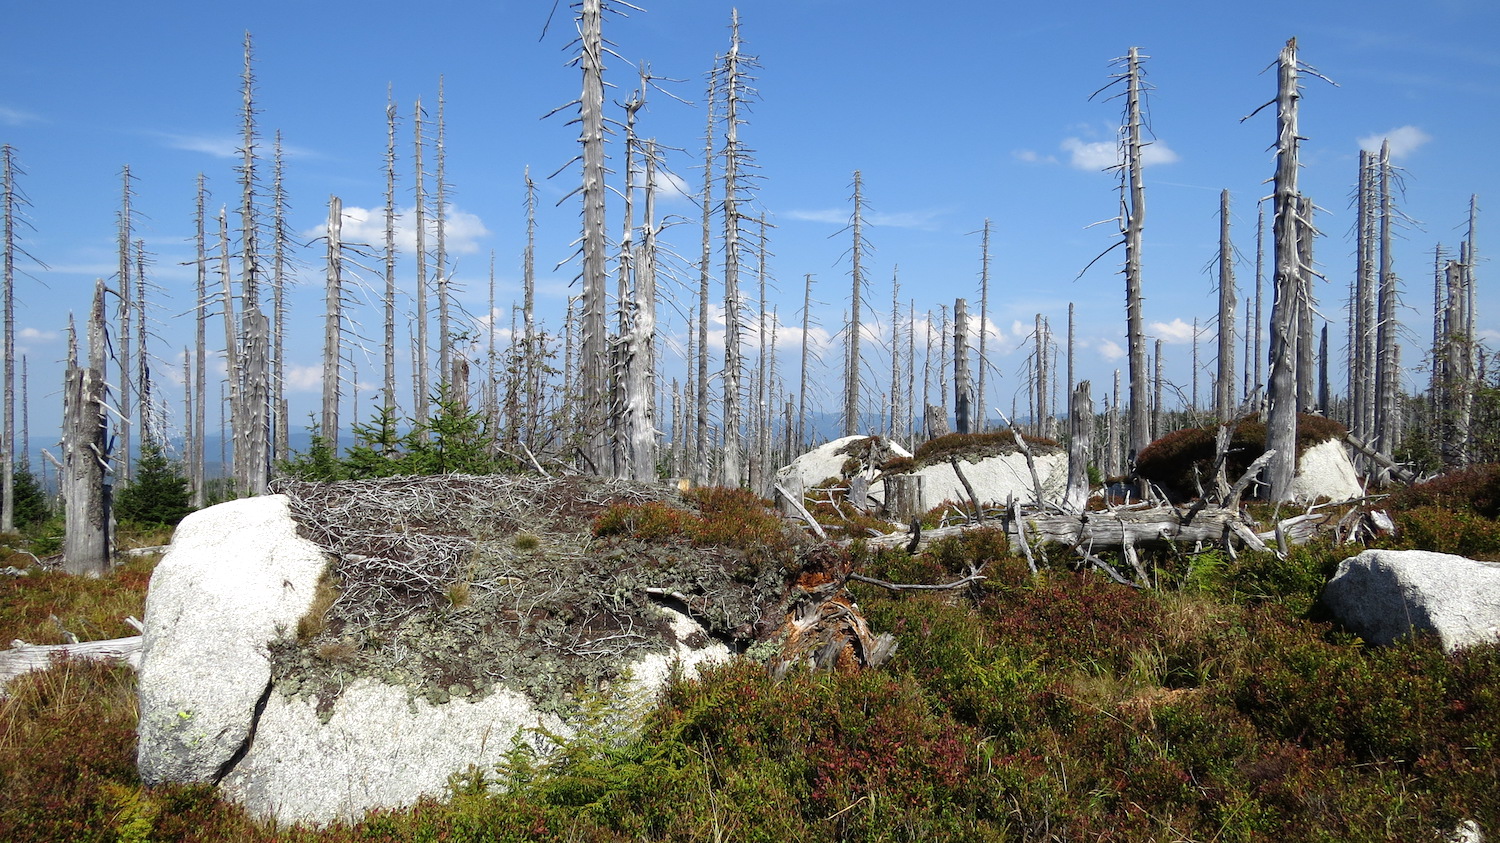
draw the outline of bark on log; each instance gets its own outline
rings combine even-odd
[[[143,637],[138,635],[126,638],[55,645],[33,645],[19,640],[11,641],[12,649],[0,652],[0,693],[8,681],[29,671],[46,669],[52,664],[54,656],[64,655],[73,659],[123,661],[138,669]]]

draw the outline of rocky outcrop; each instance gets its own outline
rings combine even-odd
[[[1385,645],[1417,633],[1434,633],[1445,650],[1451,651],[1466,646],[1500,641],[1500,563],[1482,562],[1452,555],[1423,551],[1368,550],[1343,561],[1322,593],[1322,601],[1334,618],[1371,644]]]
[[[326,562],[320,549],[298,536],[284,495],[231,501],[190,515],[178,526],[172,546],[153,573],[147,599],[140,667],[138,767],[148,785],[163,782],[207,783],[215,781],[250,738],[256,711],[271,694],[269,645],[292,634],[311,603]]]
[[[1294,499],[1302,501],[1325,499],[1336,501],[1347,500],[1363,496],[1364,491],[1348,453],[1347,447],[1339,440],[1328,440],[1307,448],[1298,458],[1291,492]]]
[[[1003,506],[1012,498],[1019,502],[1035,501],[1035,484],[1024,454],[1013,452],[991,456],[959,458],[959,467],[982,506]],[[915,512],[924,512],[948,500],[970,506],[969,496],[952,465],[947,462],[938,462],[909,472],[906,476],[919,478],[921,493],[916,499]],[[1036,453],[1033,458],[1045,501],[1059,501],[1066,487],[1068,466],[1066,453]]]
[[[424,796],[446,796],[450,775],[476,769],[491,773],[517,740],[536,740],[539,733],[568,736],[570,719],[584,703],[571,694],[544,704],[528,691],[546,684],[500,675],[480,683],[468,675],[437,688],[417,689],[380,675],[337,675],[334,679],[299,676],[290,652],[310,648],[314,662],[352,664],[357,645],[299,634],[299,622],[318,615],[320,579],[329,568],[326,550],[300,537],[287,496],[274,495],[229,502],[191,515],[179,527],[170,550],[155,571],[148,596],[140,674],[139,770],[145,782],[218,783],[222,795],[261,819],[319,824],[357,817],[374,808],[408,806]],[[579,697],[604,696],[614,722],[631,723],[640,707],[650,704],[676,668],[689,675],[702,665],[729,659],[732,651],[690,615],[648,600],[632,626],[573,644],[595,661],[612,638],[642,642],[627,650],[614,679]],[[383,646],[402,648],[408,661],[437,658],[414,649],[423,645],[451,647],[452,641],[430,641],[423,632]],[[444,601],[436,608],[451,626],[481,611],[472,604],[461,609]],[[451,658],[473,666],[477,655],[460,647]],[[539,659],[530,669],[534,674],[558,663]]]
[[[830,479],[842,481],[857,474],[871,479],[879,472],[881,462],[891,457],[911,457],[911,453],[897,443],[878,437],[854,435],[832,440],[799,456],[776,472],[776,483],[795,495],[799,495]],[[878,498],[878,486],[869,490]]]
[[[563,738],[573,733],[565,718],[538,709],[533,699],[505,687],[495,687],[477,700],[454,696],[440,705],[412,695],[409,689],[362,678],[342,691],[329,713],[319,713],[319,699],[271,693],[255,724],[253,741],[220,782],[220,793],[258,818],[318,823],[357,818],[372,808],[411,805],[423,796],[444,797],[452,774],[474,769],[491,773],[518,741],[536,742],[538,731]],[[648,655],[633,666],[629,680],[612,701],[620,720],[630,720],[632,709],[652,700],[667,680],[674,662],[690,673],[707,664],[729,659],[730,652],[722,643],[712,642],[697,650],[681,644],[674,653]],[[703,636],[702,627],[681,613],[663,608],[683,641]]]

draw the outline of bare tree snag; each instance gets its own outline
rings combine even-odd
[[[1090,381],[1085,380],[1073,388],[1070,398],[1069,417],[1069,454],[1067,485],[1063,501],[1064,508],[1069,511],[1078,512],[1083,510],[1090,492],[1088,469],[1089,455],[1092,451],[1094,424]]]
[[[968,346],[968,322],[965,299],[959,298],[954,303],[953,341],[955,420],[955,433],[966,434],[971,432],[971,410],[972,392]]]
[[[108,425],[104,402],[104,285],[101,278],[96,284],[89,324],[89,364],[86,368],[70,363],[66,378],[64,397],[64,432],[61,483],[65,509],[64,570],[71,574],[97,577],[107,572],[111,547],[109,499],[105,479],[109,468]]]
[[[1232,241],[1230,237],[1230,192],[1226,189],[1221,192],[1218,291],[1218,369],[1215,384],[1215,415],[1220,420],[1227,420],[1233,415],[1235,403],[1235,345],[1233,331],[1236,324],[1236,295]]]

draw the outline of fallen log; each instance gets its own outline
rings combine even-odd
[[[1237,511],[1212,507],[1199,510],[1185,523],[1186,510],[1167,505],[1076,513],[1023,513],[1019,517],[1025,521],[1018,524],[1017,517],[925,530],[921,537],[919,550],[941,539],[985,526],[1005,528],[1013,547],[1020,548],[1023,539],[1028,546],[1051,543],[1084,548],[1091,553],[1103,550],[1123,550],[1127,544],[1139,547],[1157,547],[1174,542],[1203,542],[1226,543],[1234,539],[1254,550],[1269,550],[1265,538],[1250,528]],[[865,539],[866,546],[872,548],[901,546],[909,540],[909,535],[897,534]],[[1297,538],[1303,538],[1304,532],[1297,530]]]
[[[11,641],[11,649],[0,652],[0,688],[15,677],[34,670],[46,669],[51,665],[55,656],[63,655],[72,659],[123,661],[138,669],[142,644],[142,636],[138,635],[125,638],[56,645],[32,645],[20,640]]]

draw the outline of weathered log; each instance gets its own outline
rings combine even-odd
[[[0,652],[0,688],[15,677],[34,670],[46,669],[51,665],[55,656],[63,655],[72,659],[115,661],[124,661],[134,668],[138,668],[142,644],[142,635],[125,638],[56,645],[34,645],[18,640],[11,641],[11,649]]]

